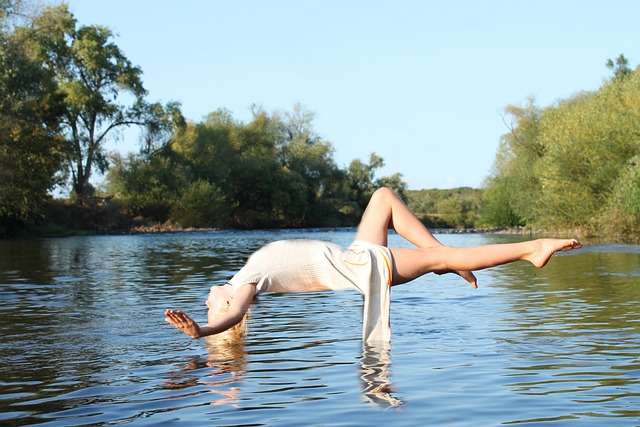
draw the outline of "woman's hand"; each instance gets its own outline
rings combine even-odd
[[[227,330],[241,322],[248,310],[255,295],[256,288],[255,284],[247,284],[240,287],[235,293],[228,310],[220,316],[201,326],[185,313],[179,310],[165,310],[165,321],[172,325],[192,338],[199,338],[220,333]]]
[[[201,337],[200,326],[191,318],[185,313],[179,310],[165,310],[165,317],[166,315],[165,321],[169,323],[192,338],[196,339]]]

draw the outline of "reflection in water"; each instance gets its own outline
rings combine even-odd
[[[246,371],[246,354],[244,342],[232,342],[214,337],[208,337],[203,340],[208,355],[203,363],[200,358],[195,358],[170,373],[169,378],[165,383],[165,387],[171,389],[188,389],[200,384],[206,386],[209,392],[215,395],[210,404],[214,406],[228,404],[234,404],[238,402],[240,389],[238,384],[243,378]],[[206,369],[208,373],[203,376],[202,369]],[[181,398],[185,395],[178,395],[173,398]]]
[[[390,347],[389,343],[380,342],[374,343],[363,343],[363,354],[361,360],[361,374],[363,393],[366,400],[384,407],[399,407],[405,403],[391,394],[395,391],[393,385],[390,379],[390,368],[391,362]]]
[[[510,294],[509,303],[511,316],[504,319],[511,329],[519,327],[520,331],[530,336],[541,335],[567,336],[594,331],[602,334],[603,328],[612,331],[629,331],[640,332],[637,303],[640,299],[640,287],[637,279],[631,279],[640,276],[640,253],[623,253],[589,252],[588,250],[578,256],[570,256],[562,257],[562,262],[552,262],[544,269],[535,271],[536,276],[532,279],[530,270],[513,268],[503,269],[502,275],[510,279],[504,291]]]
[[[501,338],[511,352],[503,375],[509,379],[504,385],[517,394],[542,399],[548,396],[557,400],[566,395],[569,402],[580,404],[585,411],[595,414],[639,418],[640,414],[637,404],[640,384],[640,309],[640,284],[637,279],[640,275],[640,252],[611,252],[596,247],[587,249],[578,256],[562,256],[562,262],[551,262],[546,269],[536,271],[532,281],[531,271],[507,267],[499,274],[509,279],[499,293],[509,293],[508,298],[500,298],[507,303],[501,324],[494,330],[508,339]],[[517,422],[550,422],[576,418],[576,414],[565,411],[553,411],[542,417],[521,419]]]
[[[206,360],[196,357],[172,370],[164,384],[165,388],[175,390],[186,390],[186,394],[175,395],[174,398],[182,398],[191,395],[190,389],[199,386],[205,386],[208,392],[215,395],[210,404],[214,406],[228,404],[237,404],[240,400],[240,385],[246,374],[247,355],[244,342],[230,342],[212,337],[208,337],[204,340],[207,353]],[[390,378],[390,367],[391,363],[390,346],[387,342],[386,343],[363,344],[363,352],[360,362],[360,368],[362,384],[362,392],[365,400],[384,408],[395,408],[403,406],[404,402],[393,395],[395,391]]]

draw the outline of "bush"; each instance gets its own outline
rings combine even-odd
[[[190,185],[183,193],[172,209],[170,217],[174,221],[187,228],[214,228],[227,226],[228,220],[228,210],[225,196],[219,188],[208,182],[203,180],[198,180]]]

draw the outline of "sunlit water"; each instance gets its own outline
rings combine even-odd
[[[296,294],[264,294],[252,310],[249,336],[244,345],[232,346],[190,339],[164,322],[164,308],[182,308],[204,321],[204,303],[210,284],[221,284],[239,269],[248,255],[263,244],[276,239],[309,237],[349,245],[354,230],[331,231],[228,232],[156,235],[86,237],[0,242],[0,425],[42,424],[56,426],[130,424],[138,425],[315,426],[444,426],[547,425],[640,426],[640,247],[632,245],[589,245],[580,251],[557,256],[541,271],[522,262],[477,273],[481,288],[475,291],[454,276],[429,276],[392,290],[392,348],[363,347],[361,340],[361,296],[351,292]],[[521,237],[478,235],[441,235],[442,242],[459,246],[516,241]],[[392,236],[391,246],[403,244],[397,236]]]

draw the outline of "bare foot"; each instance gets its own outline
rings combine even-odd
[[[461,277],[465,280],[472,285],[472,287],[477,289],[478,288],[477,284],[477,280],[476,277],[472,271],[462,271],[445,270],[441,271],[434,271],[435,274],[440,275],[448,274],[449,273],[453,273]]]
[[[476,277],[472,271],[458,271],[455,273],[460,276],[465,280],[471,284],[474,289],[477,289],[477,281]]]
[[[529,256],[525,257],[525,259],[531,262],[536,267],[541,268],[545,266],[553,254],[560,251],[565,252],[575,249],[578,249],[582,247],[581,243],[574,239],[541,239],[531,242],[536,245],[536,247]]]

